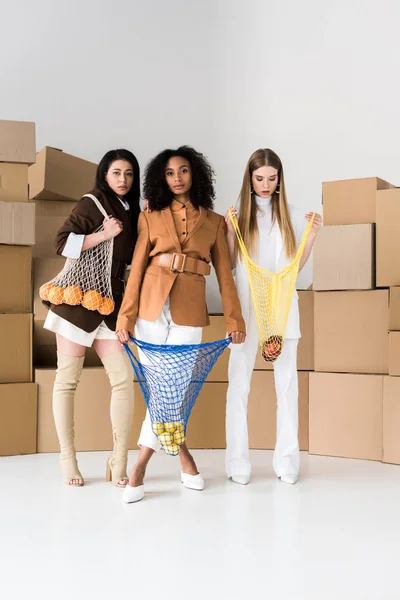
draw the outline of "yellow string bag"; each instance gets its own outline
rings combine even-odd
[[[274,362],[280,355],[282,351],[285,337],[285,333],[299,268],[300,261],[315,217],[314,213],[305,231],[295,257],[291,264],[276,273],[271,272],[260,267],[251,259],[245,246],[238,224],[237,218],[229,210],[229,216],[234,228],[248,274],[252,296],[255,308],[259,334],[261,354],[264,360],[268,362]]]

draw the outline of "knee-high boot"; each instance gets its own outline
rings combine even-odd
[[[60,445],[60,461],[64,477],[66,483],[70,484],[74,480],[80,480],[80,483],[74,485],[83,485],[83,479],[77,464],[74,443],[74,400],[76,388],[82,371],[84,361],[84,357],[72,357],[57,352],[58,364],[53,391],[53,411],[55,424]]]
[[[132,423],[134,398],[133,395],[133,373],[127,356],[125,352],[121,351],[107,355],[101,359],[110,381],[112,391],[111,396],[110,413],[112,426],[114,447],[113,453],[108,460],[107,465],[107,469],[106,480],[124,488],[128,480],[127,471],[127,464],[128,446]]]

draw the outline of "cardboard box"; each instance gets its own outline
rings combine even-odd
[[[227,383],[219,382],[206,382],[203,386],[197,399],[188,423],[187,434],[187,442],[189,448],[208,449],[226,448],[225,423]]]
[[[32,269],[32,248],[24,246],[12,246],[0,245],[0,280],[1,284],[0,303],[0,313],[32,313],[32,285],[31,281],[32,277],[31,273]]]
[[[32,381],[32,314],[0,314],[0,339],[2,343],[0,347],[0,383],[23,383]]]
[[[77,202],[71,202],[55,200],[34,200],[31,202],[34,202],[36,207],[36,217],[64,217],[64,221],[68,217],[76,206]]]
[[[392,189],[377,193],[376,247],[376,283],[377,287],[387,287],[400,285],[400,264],[399,260],[400,252],[400,189]]]
[[[25,122],[0,120],[0,162],[21,163],[29,165],[35,162],[36,145],[35,132],[35,124],[32,122]]]
[[[383,388],[383,462],[387,463],[400,464],[400,438],[399,434],[400,428],[400,377],[384,377]]]
[[[39,291],[41,286],[55,277],[62,269],[65,263],[65,257],[58,257],[52,258],[33,258],[33,312],[35,316],[35,319],[45,319],[47,315],[48,309],[42,302],[39,295]]]
[[[301,337],[299,341],[298,350],[298,371],[310,371],[314,370],[314,292],[310,290],[306,291],[298,291],[299,299],[299,306]],[[258,351],[255,366],[255,370],[273,370],[273,364],[265,361],[262,357],[260,351]]]
[[[36,219],[36,225],[35,229],[36,241],[33,251],[33,258],[54,258],[58,256],[56,252],[55,241],[58,230],[62,227],[66,219],[64,216],[54,217],[42,217],[38,216]]]
[[[389,333],[389,375],[394,376],[400,376],[400,332],[394,331]]]
[[[388,335],[387,331],[388,315],[388,290],[374,290],[370,291],[315,292],[315,371],[347,373],[365,373],[388,374]]]
[[[37,421],[37,386],[33,383],[17,384],[0,384],[0,456],[7,456],[21,454],[29,454],[36,453]]]
[[[75,399],[75,446],[77,451],[111,450],[113,446],[112,433],[110,418],[110,401],[111,393],[109,381],[104,368],[84,368],[77,389]],[[52,401],[53,388],[55,377],[55,369],[35,369],[35,380],[38,387],[38,425],[37,452],[59,452],[59,446],[53,418]],[[143,407],[140,408],[140,399],[139,401],[139,419],[134,415],[135,422],[140,421],[140,427],[143,420]],[[137,439],[132,430],[130,448],[137,448]]]
[[[96,164],[68,154],[61,151],[61,150],[49,147],[45,147],[36,155],[36,164],[30,167],[28,175],[29,181],[29,199],[73,201],[79,200],[84,194],[89,192],[94,186],[97,166]]]
[[[276,409],[277,401],[275,389],[274,376],[273,372],[261,371],[257,371],[253,373],[249,398],[248,413],[249,447],[256,449],[274,449],[276,442]],[[309,373],[305,372],[299,372],[299,444],[300,450],[308,450],[309,399]]]
[[[28,202],[28,165],[18,164],[0,163],[0,201],[9,202]]]
[[[381,461],[383,454],[383,430],[382,426],[383,410],[383,376],[377,375],[366,375],[319,373],[311,373],[309,381],[309,454],[373,460]]]
[[[313,254],[313,289],[317,291],[330,290],[362,290],[373,289],[375,285],[375,274],[374,270],[375,254],[375,244],[374,225],[370,224],[360,225],[330,226],[322,227],[316,239]]]
[[[0,244],[19,245],[35,245],[35,207],[33,203],[13,202],[0,202]]]
[[[395,186],[379,178],[373,177],[367,178],[327,182],[322,183],[323,207],[323,219],[325,225],[344,225],[370,223],[376,223],[376,194],[377,190],[389,189]]]
[[[389,318],[388,327],[389,331],[400,331],[400,287],[391,287],[389,291]]]

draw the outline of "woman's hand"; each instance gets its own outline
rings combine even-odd
[[[246,334],[243,332],[235,331],[231,333],[230,336],[232,339],[232,344],[240,344],[244,342],[246,337]]]
[[[128,343],[130,339],[130,333],[128,330],[124,329],[117,331],[116,334],[118,341],[122,344]]]
[[[105,239],[108,240],[114,238],[121,233],[123,229],[123,225],[121,221],[120,221],[114,217],[110,216],[108,219],[104,219],[103,224]]]
[[[225,216],[225,221],[227,225],[228,233],[228,234],[232,235],[236,234],[230,218],[229,216],[229,212],[237,219],[238,215],[236,208],[232,205],[228,210]]]
[[[150,213],[152,212],[150,208],[149,207],[149,200],[145,199],[144,201],[143,210],[145,212]]]
[[[318,232],[322,225],[322,216],[316,213],[315,216],[312,227],[311,228],[311,232],[316,233],[314,234],[318,233]],[[310,212],[305,215],[305,218],[309,223],[314,213]]]

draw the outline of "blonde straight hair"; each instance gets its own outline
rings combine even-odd
[[[287,258],[294,258],[296,251],[296,240],[293,227],[291,220],[287,201],[282,163],[276,153],[269,149],[258,149],[253,153],[248,161],[243,179],[242,187],[239,198],[239,227],[246,247],[250,255],[257,249],[259,235],[257,221],[257,213],[258,209],[254,191],[251,182],[253,172],[263,166],[269,166],[278,170],[278,184],[277,188],[279,192],[275,191],[271,198],[272,210],[272,225],[277,221],[282,236]],[[239,251],[237,243],[235,246],[235,258],[237,258]]]

